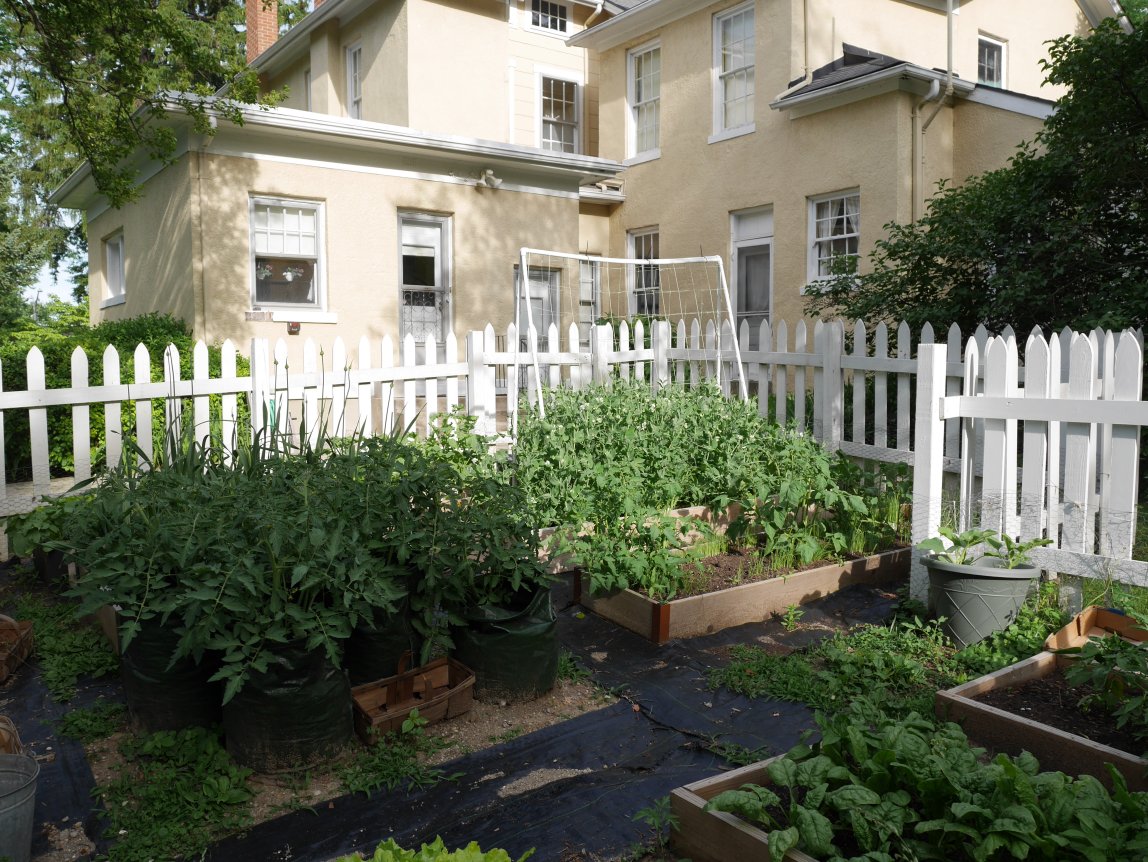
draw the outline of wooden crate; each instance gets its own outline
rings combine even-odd
[[[0,615],[0,683],[4,682],[30,655],[34,646],[32,623],[28,621],[17,621],[7,616]]]
[[[1045,643],[1045,649],[1051,651],[1080,647],[1090,639],[1116,634],[1128,641],[1142,643],[1148,640],[1148,633],[1140,627],[1133,618],[1114,610],[1095,606],[1090,606],[1074,617],[1068,624],[1058,631],[1048,636]]]
[[[697,862],[745,862],[770,859],[766,832],[730,813],[705,810],[705,804],[720,793],[751,783],[764,786],[769,783],[767,767],[776,757],[676,788],[670,795],[671,810],[679,824],[672,834],[671,843],[676,855]],[[783,858],[789,862],[816,862],[813,857],[798,850],[791,850]]]
[[[1073,776],[1091,774],[1111,789],[1111,779],[1105,764],[1110,762],[1124,776],[1131,791],[1148,791],[1148,761],[1134,754],[1094,742],[1085,738],[978,701],[976,697],[992,690],[1016,686],[1058,671],[1072,659],[1067,656],[1059,656],[1050,652],[1041,653],[957,687],[936,693],[935,712],[940,719],[959,723],[968,736],[979,744],[1014,755],[1026,750],[1037,758],[1043,770],[1058,770]]]
[[[452,658],[439,658],[425,665],[382,680],[354,687],[352,691],[356,734],[369,744],[375,737],[400,729],[412,709],[418,709],[419,716],[431,724],[463,714],[471,709],[473,702],[474,673]]]

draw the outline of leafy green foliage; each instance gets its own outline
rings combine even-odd
[[[8,537],[10,552],[29,557],[36,549],[42,549],[52,543],[58,543],[63,539],[70,519],[75,511],[87,504],[88,500],[87,496],[69,496],[46,500],[42,505],[29,512],[9,516],[4,519],[4,529]]]
[[[581,682],[590,678],[591,673],[574,654],[567,650],[563,650],[559,656],[558,679],[573,683]]]
[[[983,556],[1002,560],[1005,568],[1012,569],[1031,564],[1027,553],[1034,548],[1046,546],[1052,543],[1052,539],[1036,538],[1021,542],[1006,534],[989,529],[974,528],[960,532],[943,524],[938,530],[941,536],[929,538],[917,544],[920,549],[930,551],[939,559],[951,563],[961,565],[971,564]],[[988,545],[991,550],[982,552],[983,545]]]
[[[1141,327],[1148,319],[1148,238],[1142,228],[1148,213],[1148,113],[1143,94],[1148,91],[1148,27],[1139,26],[1127,34],[1111,19],[1089,34],[1067,36],[1049,43],[1048,82],[1069,87],[1033,143],[1022,145],[1007,167],[970,179],[958,188],[942,184],[923,217],[913,224],[888,224],[871,257],[868,273],[843,273],[808,294],[807,309],[814,315],[832,312],[873,322],[906,320],[915,331],[925,323],[956,323],[968,332],[981,323],[998,332],[1007,323],[1023,334],[1038,325],[1058,330],[1068,324],[1077,329]]]
[[[58,724],[59,733],[87,743],[106,738],[123,728],[127,717],[126,709],[123,704],[109,701],[101,701],[88,708],[82,709],[74,709],[65,714]]]
[[[1075,659],[1064,671],[1065,678],[1073,686],[1089,685],[1093,692],[1081,699],[1081,706],[1086,709],[1097,708],[1111,715],[1119,728],[1127,727],[1139,739],[1148,741],[1148,653],[1141,643],[1128,641],[1114,633],[1101,638],[1091,639],[1085,645],[1064,652],[1075,655]],[[1148,616],[1133,612],[1132,617],[1144,628],[1148,628]]]
[[[246,783],[250,770],[233,765],[215,732],[198,728],[174,732],[162,732],[139,738],[129,737],[120,745],[128,768],[109,784],[97,787],[94,793],[104,804],[107,825],[106,836],[113,841],[108,853],[109,862],[146,862],[157,859],[198,858],[213,841],[250,823],[249,802],[253,794]]]
[[[880,862],[906,858],[985,862],[990,859],[1025,858],[1032,860],[1108,860],[1138,857],[1148,850],[1148,793],[1129,793],[1122,777],[1113,770],[1114,791],[1111,795],[1091,776],[1072,779],[1060,772],[1040,772],[1036,760],[1026,753],[1014,759],[1001,754],[986,764],[983,750],[971,747],[962,731],[954,724],[938,725],[916,713],[893,719],[863,699],[834,714],[819,713],[816,719],[822,740],[811,746],[800,745],[767,767],[769,785],[749,785],[720,794],[707,804],[708,809],[731,812],[768,830],[771,861],[780,862],[786,851],[795,847],[827,862],[862,859]]]
[[[753,697],[771,697],[802,702],[816,709],[838,709],[860,697],[868,697],[890,715],[930,712],[935,692],[1039,653],[1047,635],[1064,625],[1065,615],[1058,607],[1055,585],[1045,585],[1038,595],[1023,605],[1014,624],[977,644],[957,652],[942,633],[938,622],[921,622],[918,618],[901,616],[884,626],[863,625],[847,633],[838,633],[804,651],[777,657],[754,645],[733,646],[731,662],[711,672],[710,683]]]
[[[635,814],[633,819],[646,825],[650,828],[653,834],[653,845],[655,853],[664,851],[669,834],[680,825],[678,819],[672,812],[669,796],[665,796],[657,799],[649,806],[639,809]]]
[[[365,862],[514,862],[505,850],[497,849],[483,852],[475,841],[456,851],[449,851],[443,843],[440,837],[436,837],[435,841],[430,844],[425,844],[417,851],[403,849],[391,839],[377,847],[374,853]],[[335,862],[364,862],[363,856],[357,853],[349,856],[342,857]],[[519,857],[518,862],[524,862],[535,852],[531,850]]]
[[[74,696],[77,682],[83,676],[100,677],[118,672],[118,661],[107,641],[95,626],[76,623],[76,605],[71,602],[49,602],[36,594],[26,594],[17,600],[14,612],[17,619],[32,621],[36,645],[36,653],[40,666],[42,679],[52,697],[59,702],[66,702]]]
[[[447,774],[443,770],[425,765],[422,760],[425,755],[438,750],[441,745],[424,734],[426,720],[417,715],[417,710],[412,710],[412,716],[405,720],[401,730],[378,738],[364,750],[337,768],[336,773],[346,793],[362,793],[369,797],[373,792],[382,788],[393,790],[400,787],[411,789],[430,787],[444,780],[452,781],[460,777],[461,773]]]
[[[557,552],[570,554],[590,578],[593,593],[634,587],[659,600],[669,600],[687,584],[685,536],[703,525],[666,518],[666,509],[684,505],[706,505],[720,512],[733,502],[741,503],[746,514],[730,529],[733,541],[756,542],[774,571],[847,553],[865,553],[894,543],[903,528],[901,511],[909,489],[903,469],[866,470],[828,453],[815,440],[763,421],[753,405],[726,398],[714,387],[668,388],[653,395],[645,384],[616,381],[614,387],[548,391],[545,420],[532,412],[521,417],[513,472],[539,522],[567,525],[554,539]],[[579,529],[587,521],[594,529]]]

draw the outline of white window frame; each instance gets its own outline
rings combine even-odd
[[[453,300],[452,216],[411,210],[399,210],[397,214],[398,220],[397,277],[398,287],[398,314],[397,329],[400,339],[405,337],[403,314],[403,291],[408,289],[403,280],[403,231],[405,225],[437,227],[439,231],[439,246],[442,286],[434,285],[431,290],[442,293],[442,306],[440,320],[441,337],[436,341],[441,360],[445,346],[447,334],[453,331]],[[416,337],[416,342],[421,346],[424,339]],[[411,285],[413,289],[425,288],[426,286]]]
[[[660,158],[660,139],[661,131],[660,112],[661,90],[661,44],[658,39],[630,50],[627,54],[627,122],[626,165]],[[657,95],[638,103],[635,71],[638,58],[648,55],[655,51],[659,54],[659,81]],[[638,109],[652,105],[656,116],[655,123],[655,146],[642,150],[638,150]]]
[[[756,28],[755,4],[751,1],[713,15],[712,42],[713,46],[712,67],[713,119],[713,134],[708,141],[712,143],[755,132],[754,103],[756,95],[756,85],[754,89],[754,95],[750,97],[750,116],[749,121],[736,126],[727,125],[725,114],[725,84],[722,71],[722,24],[731,18],[747,13],[752,14]],[[736,74],[751,70],[756,84],[756,31],[754,37],[754,51],[751,62],[732,71]]]
[[[565,39],[572,35],[573,11],[573,4],[567,0],[527,0],[522,14],[525,25],[525,29],[554,38]],[[535,6],[536,2],[542,6],[554,7],[565,12],[565,16],[558,15],[552,19],[564,22],[561,28],[546,27],[535,23]],[[541,14],[549,15],[549,10],[540,10]]]
[[[647,280],[646,268],[640,263],[627,268],[627,288],[628,310],[631,316],[642,314],[656,317],[661,314],[660,270],[656,264],[648,269],[656,284],[651,285]],[[627,256],[632,259],[652,260],[660,258],[660,226],[655,225],[627,231]],[[648,310],[638,310],[638,291],[645,292],[656,291],[657,301],[657,310],[652,313]],[[643,253],[641,246],[645,245],[649,237],[655,237],[658,245],[657,251],[652,257]]]
[[[741,252],[768,247],[770,256],[769,287],[769,306],[763,316],[768,321],[773,320],[774,284],[774,225],[772,204],[730,213],[730,264],[729,297],[736,325],[740,331],[741,320],[751,314],[742,309],[739,302]],[[758,345],[759,326],[751,326],[749,343],[742,349],[768,349],[768,345]]]
[[[362,89],[363,67],[362,59],[363,55],[361,41],[357,41],[346,46],[344,55],[346,71],[346,112],[348,117],[356,119],[362,119]]]
[[[977,51],[977,85],[1003,89],[1007,88],[1007,42],[981,32],[978,36]],[[1000,79],[998,83],[982,81],[980,74],[980,55],[982,43],[999,49],[1000,55]]]
[[[325,206],[322,201],[259,195],[249,197],[249,233],[250,299],[252,309],[291,310],[286,319],[304,322],[328,322],[325,315],[321,315],[326,309],[325,247]],[[300,254],[278,254],[279,258],[294,258],[313,261],[314,282],[313,287],[314,299],[309,302],[288,303],[259,300],[257,296],[257,263],[255,214],[258,206],[306,208],[315,213],[316,252],[315,256]],[[310,312],[315,316],[307,317],[306,312]]]
[[[828,240],[857,237],[857,251],[856,256],[859,265],[861,252],[860,245],[861,238],[860,223],[862,213],[859,187],[813,196],[807,198],[808,222],[807,226],[808,248],[806,285],[826,280],[829,276],[820,274],[820,244]],[[846,233],[821,239],[817,239],[817,208],[819,204],[839,199],[843,200],[849,198],[857,198],[857,231],[850,233]],[[806,287],[803,286],[801,292],[806,293]]]
[[[582,103],[584,84],[583,78],[570,70],[536,67],[535,72],[536,93],[535,104],[536,119],[535,126],[535,147],[544,148],[543,136],[545,81],[549,79],[574,85],[574,110],[575,114],[574,137],[574,147],[572,154],[582,154],[582,130],[584,119],[582,113]],[[563,150],[548,150],[554,152],[566,152]]]
[[[103,260],[104,294],[100,307],[105,308],[122,304],[126,301],[126,260],[123,228],[121,228],[104,238],[102,242]]]

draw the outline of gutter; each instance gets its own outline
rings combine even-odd
[[[769,106],[776,110],[782,110],[818,101],[828,96],[850,92],[866,88],[873,84],[899,79],[916,80],[931,83],[945,79],[944,74],[908,63],[903,64],[886,69],[799,96],[790,96],[783,101],[775,99]],[[952,84],[954,94],[966,95],[976,89],[972,83],[954,77]]]
[[[911,203],[912,219],[915,223],[924,213],[924,178],[925,134],[945,103],[953,96],[954,89],[953,58],[954,26],[954,0],[947,0],[947,63],[946,84],[944,92],[938,97],[939,82],[934,81],[927,96],[913,108],[913,169],[911,173],[912,197]],[[925,104],[935,99],[935,106],[923,124],[920,121],[920,113]]]

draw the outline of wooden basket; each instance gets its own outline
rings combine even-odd
[[[0,715],[0,754],[15,755],[23,754],[24,750],[18,730],[11,718],[7,716]]]
[[[382,680],[357,686],[352,689],[356,733],[365,743],[371,743],[378,736],[400,729],[412,709],[419,709],[419,716],[431,724],[463,714],[471,709],[473,702],[474,673],[452,658],[439,658],[425,665]]]
[[[34,644],[31,621],[18,621],[4,615],[0,615],[0,683],[5,682],[8,678],[31,654]]]

